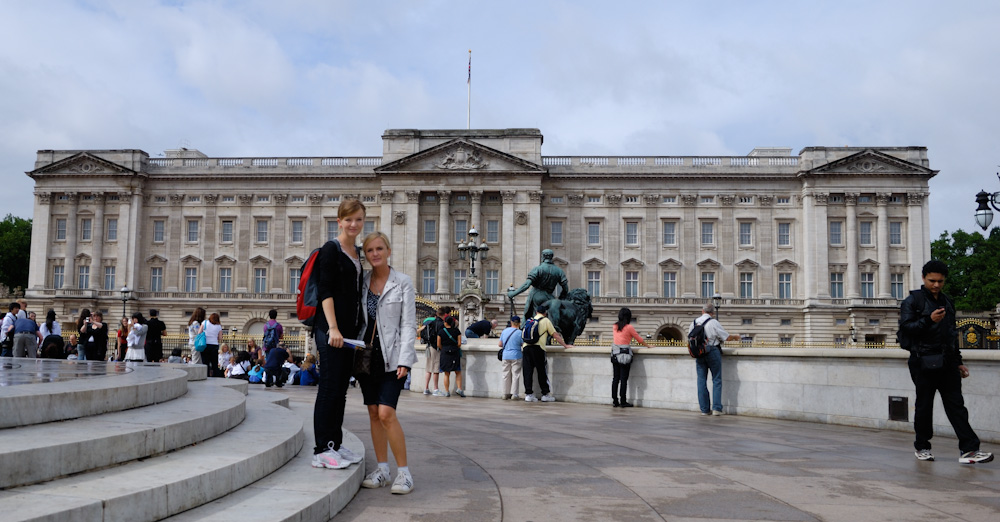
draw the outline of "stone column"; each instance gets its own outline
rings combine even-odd
[[[609,297],[618,297],[624,295],[622,279],[622,254],[624,246],[623,227],[620,209],[622,194],[608,194],[604,196],[608,208],[607,217],[605,223],[606,229],[601,239],[602,249],[606,257],[605,284],[603,290],[605,295]]]
[[[525,252],[525,262],[523,266],[524,276],[535,266],[541,262],[541,239],[543,224],[541,217],[541,211],[542,191],[528,191],[529,201],[529,207],[525,215],[526,221],[519,230],[527,240],[528,247]]]
[[[92,254],[90,288],[94,290],[103,290],[104,280],[103,246],[106,241],[104,221],[105,215],[105,203],[106,197],[104,193],[92,195],[95,208],[92,235]],[[116,276],[116,286],[118,281]]]
[[[481,217],[481,204],[483,192],[482,190],[470,190],[471,208],[471,214],[470,218],[469,229],[475,227],[480,234],[481,240],[485,242],[486,234],[485,223],[482,222]]]
[[[124,249],[125,264],[125,269],[122,275],[122,283],[132,289],[136,288],[139,272],[138,267],[141,260],[140,253],[140,228],[139,218],[142,208],[142,194],[137,193],[119,193],[119,200],[129,203],[119,205],[119,237],[122,230],[128,231],[127,237],[135,237],[135,241],[127,243],[123,249],[119,246],[119,258],[120,260]],[[122,224],[122,214],[128,215],[126,224]]]
[[[47,277],[51,270],[48,261],[51,241],[54,235],[50,236],[51,207],[52,193],[38,193],[32,220],[32,235],[30,252],[28,289],[42,289],[47,287]]]
[[[287,215],[288,194],[272,194],[271,199],[273,206],[273,216],[272,221],[274,225],[269,238],[268,247],[272,261],[270,269],[271,273],[268,279],[269,291],[276,292],[283,289],[286,293],[290,291],[287,287],[289,280],[285,261],[288,244],[290,240],[290,226]],[[206,261],[211,261],[211,257],[206,256]]]
[[[211,292],[218,290],[215,286],[218,282],[218,271],[215,260],[219,241],[217,212],[218,194],[204,194],[202,197],[205,207],[204,230],[202,245],[203,245],[204,257],[201,268],[203,272],[200,276],[201,285],[206,291]],[[286,242],[288,238],[283,238]]]
[[[450,280],[451,276],[449,268],[450,264],[451,247],[452,243],[450,235],[450,197],[451,191],[447,190],[437,190],[439,202],[438,245],[437,294],[445,294],[450,293]]]
[[[662,271],[659,263],[660,239],[660,224],[657,214],[657,207],[662,197],[658,194],[646,194],[643,196],[645,205],[645,216],[641,234],[641,259],[645,264],[642,278],[644,283],[641,295],[645,297],[657,297],[662,295]]]
[[[516,195],[516,191],[512,190],[505,190],[501,192],[503,204],[502,216],[503,216],[501,225],[503,236],[501,240],[503,258],[501,267],[502,273],[502,280],[517,287],[523,282],[523,279],[518,279],[515,269],[515,244],[518,238],[515,235],[515,216],[514,207]]]
[[[420,248],[423,240],[419,212],[420,190],[409,190],[405,192],[406,202],[403,211],[395,211],[393,217],[395,226],[402,227],[402,238],[414,238],[403,243],[404,260],[400,264],[403,268],[404,273],[413,274],[414,278],[414,283],[417,293],[421,293],[423,288],[422,271],[418,264]]]
[[[564,235],[564,242],[569,259],[569,264],[567,274],[571,287],[587,288],[586,272],[581,263],[589,258],[585,256],[586,242],[586,234],[582,211],[584,194],[567,194],[569,212]]]
[[[847,253],[844,296],[847,298],[858,298],[860,294],[858,267],[858,246],[859,240],[857,226],[856,206],[858,196],[857,192],[845,194],[846,210],[846,235],[845,239],[847,248]]]
[[[925,239],[924,232],[923,206],[924,200],[924,194],[918,193],[908,193],[906,197],[908,218],[907,228],[908,236],[906,245],[908,262],[910,266],[909,275],[910,287],[905,290],[918,289],[922,283],[922,267],[930,258],[924,254],[924,243],[929,243],[929,237]]]
[[[775,246],[776,242],[773,212],[773,206],[775,198],[773,195],[762,195],[758,197],[760,211],[757,223],[755,242],[760,258],[761,271],[773,273],[775,263],[782,259],[781,253],[777,252]],[[796,274],[796,278],[801,277],[801,283],[797,283],[793,291],[804,298],[808,296],[809,292],[805,285],[804,272],[801,259],[795,260],[800,266],[800,274]]]
[[[65,195],[69,204],[69,210],[67,214],[65,259],[64,264],[64,284],[63,288],[78,288],[78,276],[75,261],[78,245],[78,235],[79,225],[78,221],[79,193],[66,192]]]
[[[812,248],[807,243],[804,250],[803,274],[805,279],[806,299],[813,298],[817,292],[818,266],[816,248]],[[810,193],[802,194],[802,217],[804,233],[802,237],[807,238],[811,241],[815,233],[816,223],[814,194]]]
[[[234,239],[236,263],[234,267],[233,282],[233,292],[248,292],[252,288],[250,260],[251,246],[255,238],[255,231],[251,209],[251,205],[254,198],[254,194],[241,194],[237,197],[239,205],[238,230],[233,232],[237,234]]]
[[[184,215],[183,208],[186,194],[169,194],[171,204],[170,215],[166,221],[165,226],[170,228],[166,231],[166,257],[168,261],[163,270],[164,283],[163,287],[165,291],[179,291],[183,286],[182,269],[179,262],[187,239],[187,220]],[[128,194],[121,196],[120,219],[126,219],[128,213],[126,203]],[[119,256],[121,266],[125,266],[127,262],[125,255],[126,249],[119,249]],[[120,227],[126,228],[121,222]]]
[[[739,280],[738,269],[734,264],[743,259],[737,259],[738,234],[735,228],[734,206],[736,196],[731,194],[721,194],[717,196],[722,208],[721,218],[718,223],[716,238],[717,255],[721,266],[720,272],[717,276],[716,291],[724,296],[729,294],[739,298]],[[760,295],[762,281],[756,280],[755,296]],[[755,276],[760,279],[761,274]]]
[[[891,194],[885,193],[876,194],[878,224],[877,222],[877,256],[879,264],[878,271],[878,287],[877,298],[891,298],[890,277],[889,248],[889,235],[888,212],[887,207]]]
[[[311,245],[312,249],[320,247],[326,243],[327,239],[326,235],[327,231],[326,227],[326,223],[322,215],[322,204],[325,198],[323,194],[313,194],[307,195],[310,203],[309,212],[309,219],[313,226],[308,227],[308,232],[307,245]],[[307,251],[311,252],[311,249]]]
[[[681,194],[681,199],[683,206],[683,218],[679,232],[680,236],[679,240],[693,247],[691,248],[680,248],[680,254],[683,267],[679,283],[678,296],[687,298],[700,297],[700,276],[697,264],[700,251],[700,225],[696,217],[697,194]]]
[[[804,246],[806,250],[816,250],[815,264],[816,286],[808,290],[809,294],[804,297],[829,298],[829,245],[828,194],[814,194],[815,227],[813,235],[803,235]]]

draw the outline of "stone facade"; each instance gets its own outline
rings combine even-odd
[[[723,325],[757,344],[849,344],[853,326],[859,343],[893,339],[899,296],[920,284],[920,267],[929,258],[928,181],[933,176],[924,147],[808,147],[793,156],[790,149],[765,148],[738,157],[626,156],[542,156],[542,134],[537,130],[386,130],[382,157],[212,158],[192,149],[170,150],[160,159],[139,150],[42,150],[32,171],[36,195],[28,298],[36,309],[53,307],[66,322],[82,308],[119,310],[123,284],[134,290],[128,309],[158,308],[173,333],[196,305],[224,313],[223,325],[248,333],[259,332],[268,308],[278,307],[282,321],[293,327],[295,275],[310,252],[336,233],[336,207],[343,198],[360,198],[368,208],[368,229],[385,231],[393,239],[393,265],[413,278],[420,296],[433,303],[456,303],[470,264],[458,258],[457,246],[474,226],[491,249],[475,266],[487,299],[486,316],[502,319],[511,312],[505,289],[520,285],[544,248],[551,248],[573,287],[589,288],[594,296],[595,317],[580,339],[608,340],[620,306],[632,308],[638,331],[660,338],[679,339],[708,296],[721,294]]]

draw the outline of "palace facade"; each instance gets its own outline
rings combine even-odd
[[[721,322],[748,342],[825,346],[894,340],[899,300],[920,284],[920,267],[929,259],[928,180],[938,172],[929,167],[926,147],[806,147],[795,156],[786,148],[757,148],[746,156],[543,156],[543,137],[538,129],[385,131],[382,157],[210,157],[194,149],[169,150],[159,159],[139,150],[41,150],[29,175],[36,183],[28,297],[32,310],[54,308],[62,321],[72,321],[82,308],[106,310],[115,318],[123,305],[121,286],[129,287],[128,310],[157,308],[172,332],[179,332],[195,305],[223,313],[223,324],[244,333],[260,333],[268,308],[279,308],[281,322],[294,328],[294,294],[303,262],[312,250],[337,233],[336,210],[342,198],[360,198],[368,208],[367,230],[384,230],[393,241],[392,264],[413,278],[420,297],[434,304],[456,304],[471,267],[456,248],[474,227],[489,248],[474,266],[485,297],[485,317],[503,320],[512,311],[506,288],[520,285],[545,248],[551,248],[573,287],[587,288],[593,297],[594,318],[580,338],[610,342],[610,329],[621,306],[632,308],[638,331],[658,339],[681,339],[702,304],[717,293],[722,297]],[[519,314],[527,294],[520,295],[515,306]]]

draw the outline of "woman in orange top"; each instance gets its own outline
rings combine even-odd
[[[634,405],[626,401],[627,384],[633,353],[630,343],[633,338],[642,346],[649,348],[631,324],[632,316],[630,308],[624,307],[619,310],[618,320],[613,326],[613,341],[611,359],[613,370],[612,391],[613,407],[631,407]]]

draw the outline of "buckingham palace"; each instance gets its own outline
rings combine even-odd
[[[365,232],[382,229],[393,240],[392,266],[411,276],[424,304],[456,304],[470,272],[470,260],[459,258],[459,248],[474,227],[488,249],[475,263],[487,317],[503,321],[512,312],[506,289],[521,285],[545,247],[555,251],[554,262],[566,272],[571,288],[587,288],[595,311],[580,341],[608,342],[620,306],[631,307],[637,330],[653,340],[680,340],[703,303],[718,293],[723,326],[752,344],[836,346],[894,341],[899,300],[921,283],[920,268],[930,257],[928,182],[933,175],[925,147],[805,147],[795,156],[791,148],[759,147],[742,156],[545,156],[539,129],[457,130],[392,129],[383,134],[381,157],[214,157],[193,149],[168,150],[156,158],[141,150],[41,150],[29,175],[35,182],[30,274],[26,296],[35,311],[53,308],[68,323],[84,308],[108,311],[159,309],[171,332],[180,332],[194,306],[221,313],[224,326],[245,333],[260,333],[269,308],[279,309],[279,320],[295,329],[295,293],[304,261],[312,250],[337,234],[336,207],[345,198],[359,198],[368,208]],[[514,306],[520,312],[527,293]],[[130,289],[125,302],[119,289]]]

